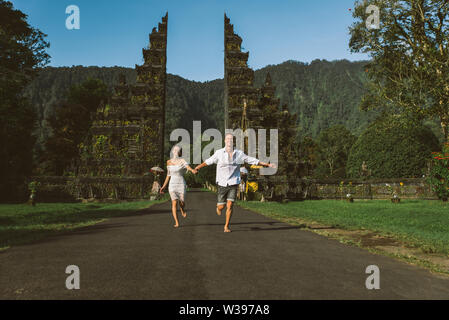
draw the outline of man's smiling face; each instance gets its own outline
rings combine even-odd
[[[233,135],[231,134],[227,134],[225,137],[225,145],[227,149],[233,149]]]

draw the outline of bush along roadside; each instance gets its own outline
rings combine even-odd
[[[442,152],[433,152],[432,164],[431,167],[430,174],[427,180],[432,189],[438,196],[438,197],[444,201],[447,201],[449,197],[449,143],[445,143]]]

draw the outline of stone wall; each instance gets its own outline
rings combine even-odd
[[[388,199],[392,198],[391,192],[386,184],[389,184],[394,192],[402,199],[438,199],[424,179],[372,179],[374,180],[308,180],[308,199],[340,199],[350,193],[354,199]],[[340,185],[343,181],[343,186]]]
[[[389,184],[401,199],[420,199],[437,200],[438,198],[431,190],[425,179],[389,179],[367,180],[343,180],[343,187],[341,187],[341,180],[326,180],[296,179],[290,187],[281,188],[288,183],[275,183],[271,188],[267,188],[262,179],[258,179],[260,189],[249,197],[250,201],[263,199],[279,201],[285,199],[293,200],[316,199],[340,199],[350,193],[354,199],[390,199],[392,196],[386,184]],[[37,193],[37,202],[67,202],[87,200],[126,200],[149,199],[154,178],[152,175],[134,178],[102,177],[53,177],[49,176],[33,177],[29,181],[37,181],[41,183]],[[203,186],[212,191],[217,192],[216,185],[207,183]],[[296,190],[292,194],[291,190]],[[402,181],[403,186],[399,185]]]
[[[267,187],[262,177],[258,179],[259,187],[266,190],[256,192],[253,198],[256,200],[261,198],[263,193],[265,199],[270,200],[279,200],[286,199],[293,200],[316,199],[340,199],[350,193],[354,199],[392,199],[391,192],[386,184],[389,184],[394,192],[402,199],[420,199],[437,200],[438,198],[431,190],[430,186],[426,183],[425,179],[384,179],[362,180],[343,180],[343,186],[341,186],[342,180],[331,180],[297,179],[289,182],[291,186],[287,187],[287,180],[282,183],[276,183],[271,187]],[[209,190],[216,191],[215,185],[206,185]],[[292,190],[296,192],[291,193]]]
[[[140,177],[128,177],[124,178],[116,177],[76,177],[48,176],[32,177],[29,181],[36,181],[41,183],[36,195],[37,202],[76,202],[86,200],[94,201],[95,200],[101,201],[116,200],[128,200],[149,199],[151,195],[151,190],[154,179],[152,175]]]

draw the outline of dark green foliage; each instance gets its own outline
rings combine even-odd
[[[32,165],[32,151],[35,139],[32,135],[36,117],[35,110],[26,99],[21,96],[23,90],[36,74],[36,69],[48,63],[49,57],[44,51],[50,45],[44,40],[45,35],[38,30],[31,27],[26,20],[27,16],[18,10],[15,10],[10,2],[0,0],[0,129],[0,199],[23,199],[26,191],[25,179],[31,173]]]
[[[67,99],[67,93],[73,85],[79,85],[89,78],[95,78],[101,80],[111,91],[119,82],[119,74],[125,74],[128,83],[133,84],[136,80],[136,74],[134,69],[118,67],[90,67],[75,66],[58,68],[50,67],[42,69],[38,78],[27,89],[26,93],[37,110],[39,127],[36,132],[38,137],[37,150],[44,143],[51,134],[48,120],[55,112],[56,103]],[[201,120],[203,130],[210,128],[224,129],[223,98],[223,80],[216,80],[203,83],[186,80],[178,76],[168,74],[166,100],[166,145],[167,147],[169,133],[176,128],[183,128],[192,131],[192,120]],[[167,155],[170,149],[165,149]]]
[[[195,175],[191,173],[187,173],[185,176],[186,184],[187,182],[188,187],[203,187],[206,182],[210,184],[215,185],[216,183],[216,167],[217,166],[213,165],[212,166],[208,166],[203,168]],[[190,167],[195,168],[196,165],[193,165]]]
[[[318,163],[318,146],[314,139],[308,136],[304,136],[306,137],[302,137],[299,146],[299,158],[302,164],[303,171],[301,175],[310,177],[315,169]]]
[[[203,131],[209,128],[216,128],[224,132],[223,80],[215,80],[202,83],[184,79],[178,76],[169,74],[167,81],[166,116],[166,129],[168,133],[177,128],[183,128],[192,132],[193,120],[201,120],[202,130]]]
[[[31,174],[33,162],[33,147],[36,139],[32,136],[32,132],[35,122],[35,114],[33,109],[25,99],[17,99],[5,101],[0,101],[0,126],[1,130],[0,135],[0,199],[6,199],[11,200],[21,198],[26,190],[24,183],[27,177]]]
[[[364,78],[363,66],[366,62],[350,62],[345,60],[332,62],[316,60],[310,64],[288,61],[279,65],[268,66],[255,72],[255,83],[258,88],[265,82],[267,72],[270,72],[273,83],[276,87],[276,97],[281,99],[281,104],[287,104],[290,112],[297,114],[297,122],[302,135],[308,135],[316,138],[322,130],[337,124],[344,124],[353,134],[359,134],[377,114],[376,112],[360,112],[358,106],[363,92],[362,85]],[[184,128],[191,131],[193,120],[202,120],[202,129],[213,128],[224,129],[223,80],[219,79],[202,83],[184,79],[178,76],[167,74],[166,117],[166,134],[177,128]],[[100,79],[111,89],[118,83],[119,73],[125,73],[128,83],[134,83],[136,77],[135,70],[121,67],[89,67],[76,66],[59,68],[48,67],[42,70],[39,76],[26,91],[38,112],[39,124],[38,134],[39,138],[38,144],[42,144],[49,135],[47,119],[54,111],[54,102],[66,99],[64,95],[72,85],[83,83],[88,77]]]
[[[105,104],[110,94],[106,85],[100,80],[91,78],[79,85],[74,85],[67,94],[68,100],[58,103],[55,111],[47,120],[50,126],[52,133],[45,142],[45,150],[39,157],[41,163],[39,173],[43,173],[51,175],[62,175],[69,165],[78,158],[79,152],[79,143],[90,141],[88,134],[92,121],[92,114],[103,101]]]
[[[449,138],[449,89],[448,85],[449,63],[449,48],[447,39],[449,38],[449,2],[445,0],[370,0],[368,4],[377,6],[380,18],[378,28],[368,30],[366,22],[369,14],[367,10],[368,0],[357,0],[354,4],[353,16],[355,21],[349,29],[350,37],[349,46],[352,52],[365,53],[372,58],[366,69],[368,81],[366,86],[367,90],[362,100],[361,107],[365,109],[378,109],[399,111],[417,117],[422,120],[438,117],[443,134],[445,143]]]
[[[52,129],[53,134],[48,138],[45,144],[45,151],[40,155],[39,160],[40,164],[37,173],[43,173],[49,175],[62,175],[68,166],[78,155],[78,144],[82,142],[89,129],[89,113],[86,107],[79,104],[63,102],[58,108],[55,115],[49,119],[49,123]]]
[[[90,112],[95,112],[101,103],[106,103],[108,98],[111,94],[106,85],[102,81],[98,79],[89,78],[81,84],[72,86],[69,92],[68,97],[68,101],[79,104],[86,108]]]
[[[0,79],[0,97],[4,98],[14,99],[19,92],[27,85],[37,72],[36,68],[46,65],[49,61],[49,56],[44,50],[50,46],[44,39],[46,35],[29,25],[26,20],[27,16],[19,10],[15,10],[11,2],[0,0]]]
[[[346,163],[348,158],[349,151],[356,140],[356,137],[347,129],[341,125],[337,125],[321,132],[317,140],[318,151],[317,152],[317,165],[314,176],[322,178],[344,178],[345,176]]]
[[[374,120],[377,114],[376,112],[360,112],[358,105],[364,92],[363,85],[365,81],[364,68],[366,61],[352,62],[345,60],[337,61],[315,60],[309,64],[293,61],[288,61],[278,65],[271,65],[256,71],[255,82],[257,86],[262,86],[266,72],[270,73],[273,83],[276,87],[276,96],[281,99],[281,104],[287,104],[290,112],[297,115],[297,122],[302,135],[316,138],[323,130],[339,124],[343,125],[356,135],[360,134],[367,126],[370,121]]]
[[[39,75],[27,88],[25,94],[30,100],[37,112],[38,122],[37,129],[35,133],[37,137],[36,151],[43,148],[44,143],[52,133],[48,120],[55,115],[55,110],[63,101],[67,101],[70,90],[73,86],[80,85],[91,77],[99,80],[107,86],[110,91],[113,87],[119,83],[119,74],[124,73],[128,82],[135,82],[136,75],[134,69],[115,67],[111,68],[89,67],[75,66],[71,67],[59,67],[61,68],[48,67],[40,70]]]
[[[358,139],[352,148],[350,152],[347,164],[347,173],[349,177],[359,177],[363,161],[365,161],[372,178],[394,178],[421,177],[425,172],[427,162],[431,157],[431,152],[436,151],[440,149],[438,140],[430,129],[418,123],[408,121],[397,116],[386,116],[380,118],[369,127]]]
[[[297,114],[299,138],[308,136],[315,140],[322,131],[335,125],[342,124],[353,134],[358,135],[378,116],[378,111],[363,112],[358,109],[365,81],[364,62],[335,61],[331,62],[317,60],[309,64],[291,61],[274,66],[268,66],[255,72],[255,82],[258,87],[264,83],[268,71],[276,88],[276,96],[281,99],[281,104],[287,104],[290,112]],[[192,131],[192,120],[201,120],[203,130],[210,128],[223,129],[224,112],[223,107],[223,80],[219,79],[203,83],[187,80],[175,75],[167,74],[166,131],[165,153],[168,155],[172,143],[168,142],[169,133],[176,128],[183,128]],[[108,68],[75,66],[63,68],[44,68],[37,79],[28,87],[27,94],[38,111],[39,124],[37,150],[51,133],[48,120],[54,112],[55,102],[66,99],[65,93],[71,86],[80,84],[90,76],[102,80],[111,90],[119,81],[119,73],[125,74],[128,83],[135,83],[136,74],[134,69],[116,67]],[[308,169],[313,170],[318,162],[315,154],[311,154]],[[435,124],[433,130],[440,132],[439,125]],[[425,124],[434,124],[433,121]]]

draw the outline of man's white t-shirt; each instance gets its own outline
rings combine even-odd
[[[223,148],[218,150],[209,158],[205,160],[206,165],[217,164],[216,173],[216,182],[218,185],[223,187],[232,185],[236,185],[240,184],[241,179],[240,174],[240,166],[245,163],[253,165],[259,164],[259,160],[253,157],[246,155],[243,151],[236,149],[233,150],[232,158],[230,158],[228,152]]]

